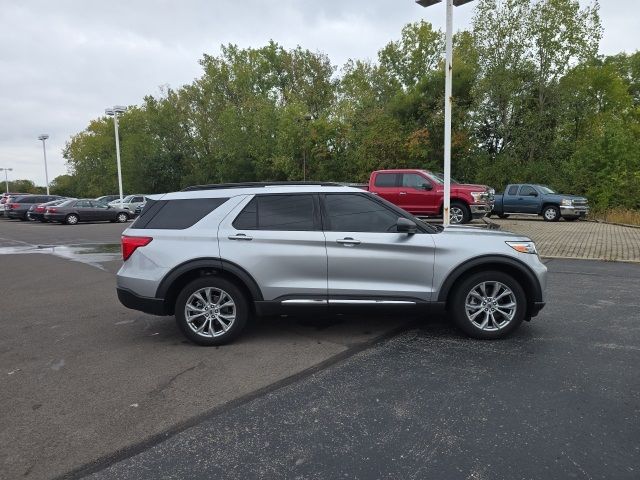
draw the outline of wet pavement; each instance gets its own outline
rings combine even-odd
[[[90,477],[96,479],[260,479],[265,478],[330,479],[561,479],[569,478],[630,480],[640,478],[640,319],[637,293],[640,289],[640,268],[632,265],[577,261],[553,260],[548,263],[550,269],[549,302],[542,314],[504,341],[477,341],[462,337],[443,320],[424,321],[421,325],[301,380],[231,408],[221,409],[198,424],[165,440],[142,444],[129,459],[116,455],[111,461],[121,460]]]

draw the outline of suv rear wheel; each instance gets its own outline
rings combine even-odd
[[[463,280],[454,290],[450,305],[454,321],[459,328],[472,337],[480,339],[496,339],[503,338],[518,327],[524,321],[526,306],[526,298],[523,288],[515,279],[504,273],[496,271],[489,271],[474,274]]]
[[[178,295],[175,306],[175,314],[178,326],[186,337],[195,343],[206,346],[220,345],[228,343],[237,337],[245,327],[249,313],[248,303],[244,295],[236,285],[224,279],[212,277],[196,279],[188,284]]]

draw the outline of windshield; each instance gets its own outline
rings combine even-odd
[[[555,194],[556,192],[550,188],[546,186],[541,186],[543,185],[539,186],[538,187],[538,188],[542,194]]]
[[[439,173],[428,172],[424,171],[429,177],[435,181],[440,184],[444,184],[444,173],[437,172]],[[455,179],[452,176],[450,179],[452,184],[458,184],[461,182],[459,182]]]

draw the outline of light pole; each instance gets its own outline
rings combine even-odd
[[[444,193],[443,216],[443,223],[446,227],[450,222],[450,196],[451,174],[451,128],[452,92],[452,58],[453,14],[453,6],[461,6],[473,0],[446,0],[446,22],[445,45],[446,62],[445,67],[445,120],[444,143]],[[442,2],[442,0],[417,0],[415,2],[424,7],[428,7]]]
[[[49,134],[40,134],[42,135],[38,136],[38,140],[41,140],[43,145],[44,162],[45,166],[45,170],[46,190],[48,196],[50,194],[49,189],[48,173],[47,164],[46,150],[45,141],[49,138]]]
[[[115,140],[116,146],[117,168],[118,181],[120,201],[122,205],[123,199],[123,194],[122,177],[121,170],[120,149],[119,144],[118,121],[118,113],[123,113],[126,111],[126,107],[117,105],[112,108],[104,110],[108,116],[114,116]]]
[[[4,171],[5,173],[5,181],[6,191],[7,195],[9,193],[8,178],[8,171],[12,171],[14,169],[10,168],[0,168],[0,171]]]

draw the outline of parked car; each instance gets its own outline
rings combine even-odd
[[[370,177],[368,190],[416,216],[441,216],[444,202],[444,181],[442,176],[425,170],[398,169],[374,171]],[[450,220],[451,224],[462,224],[470,222],[473,218],[480,218],[490,213],[493,206],[493,196],[495,191],[486,185],[465,184],[451,182]]]
[[[67,201],[71,199],[67,198],[60,198],[62,199],[55,200],[48,202],[39,204],[35,204],[31,206],[27,214],[28,219],[35,221],[39,221],[45,223],[47,220],[43,217],[47,206],[55,206]]]
[[[134,212],[134,216],[136,217],[140,215],[142,211],[145,207],[146,203],[146,200],[145,202],[137,206]]]
[[[120,199],[120,195],[106,195],[104,196],[100,196],[94,200],[103,203],[109,204],[109,203]],[[123,198],[124,200],[124,195]]]
[[[187,338],[201,345],[220,345],[239,336],[250,316],[294,312],[347,312],[368,307],[404,314],[444,309],[464,332],[475,338],[492,339],[504,337],[543,308],[547,269],[538,257],[534,243],[527,237],[495,230],[458,226],[430,226],[402,209],[371,193],[335,184],[288,185],[261,183],[191,187],[184,191],[150,197],[140,217],[122,234],[123,264],[117,275],[117,294],[123,306],[157,315],[175,315],[178,325]]]
[[[4,206],[10,197],[20,196],[23,195],[27,195],[26,193],[12,192],[4,192],[0,197],[0,216],[3,216],[5,211]]]
[[[522,214],[541,215],[545,221],[558,221],[561,217],[568,221],[574,221],[587,215],[589,211],[588,200],[584,197],[572,195],[560,194],[546,186],[534,184],[511,184],[506,187],[504,195],[496,195],[492,213],[502,218],[507,218],[509,214]]]
[[[34,195],[29,194],[12,197],[5,205],[5,213],[9,219],[19,219],[23,221],[27,221],[27,215],[30,208],[35,204],[44,203],[62,198],[62,197],[55,195]]]
[[[109,202],[109,205],[115,208],[121,208],[133,213],[138,206],[146,201],[146,195],[135,194],[137,195],[129,195],[123,199],[122,204],[119,199]]]
[[[126,210],[112,207],[106,204],[90,199],[72,199],[64,202],[56,206],[50,206],[45,209],[44,217],[46,221],[65,223],[69,225],[74,225],[80,222],[107,221],[123,223],[129,221],[129,212]]]

